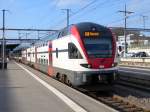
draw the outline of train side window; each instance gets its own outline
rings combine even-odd
[[[58,38],[62,37],[61,36],[61,32],[58,33]]]
[[[63,32],[62,35],[63,36],[65,36],[69,34],[68,29],[68,27],[64,28],[62,32]]]
[[[41,59],[41,64],[43,64],[43,59]]]
[[[43,64],[45,64],[45,59],[43,59]]]
[[[58,48],[56,48],[56,58],[58,58]]]
[[[30,57],[30,51],[28,54],[28,57]]]
[[[64,35],[64,31],[62,29],[60,33],[59,32],[59,37],[57,38],[62,38]]]
[[[43,59],[43,64],[44,66],[45,59]]]
[[[80,52],[77,48],[73,43],[69,43],[68,46],[68,55],[69,59],[82,59],[83,58]]]
[[[40,65],[40,59],[39,57],[38,62]]]
[[[45,65],[47,65],[47,60],[45,58]]]
[[[40,57],[38,60],[38,61],[40,65]]]
[[[64,37],[65,36],[71,33],[69,32],[70,26],[69,28],[67,27],[63,29],[62,29],[60,33],[59,34],[58,38]]]
[[[43,59],[43,64],[45,64],[45,59]]]
[[[48,59],[46,59],[46,63],[48,66]]]

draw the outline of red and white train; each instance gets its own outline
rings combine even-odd
[[[86,22],[82,22],[84,23],[75,24],[65,28],[56,33],[49,36],[41,40],[30,47],[21,51],[21,61],[24,63],[29,64],[36,68],[37,69],[48,74],[53,77],[58,79],[68,84],[75,85],[73,86],[78,86],[88,84],[95,82],[105,82],[110,83],[115,80],[115,76],[117,71],[117,56],[116,43],[115,36],[114,36],[109,28],[94,23]]]

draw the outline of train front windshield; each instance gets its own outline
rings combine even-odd
[[[84,45],[89,57],[94,58],[108,58],[112,57],[112,35],[110,31],[106,28],[102,26],[95,24],[89,24],[85,23],[87,24],[82,24],[81,26],[81,23],[78,27],[80,34],[81,37],[83,41]]]
[[[84,41],[85,49],[86,49],[89,56],[89,57],[100,58],[107,58],[112,57],[112,40],[109,38],[105,38],[91,39],[85,38]]]

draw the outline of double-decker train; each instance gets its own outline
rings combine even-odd
[[[21,51],[21,56],[22,57],[18,58],[21,62],[28,64],[41,71],[46,73],[52,77],[56,78],[70,85],[78,86],[98,82],[103,82],[110,83],[110,84],[115,80],[115,76],[117,71],[117,56],[116,43],[115,36],[114,36],[109,28],[102,26],[98,24],[88,22],[84,22],[82,23],[74,24],[59,31],[37,42],[33,45]]]

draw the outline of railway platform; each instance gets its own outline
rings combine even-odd
[[[117,111],[113,109],[89,97],[53,79],[44,74],[25,65],[18,63],[14,61],[10,61],[8,64],[7,70],[0,70],[0,112],[113,112]]]

